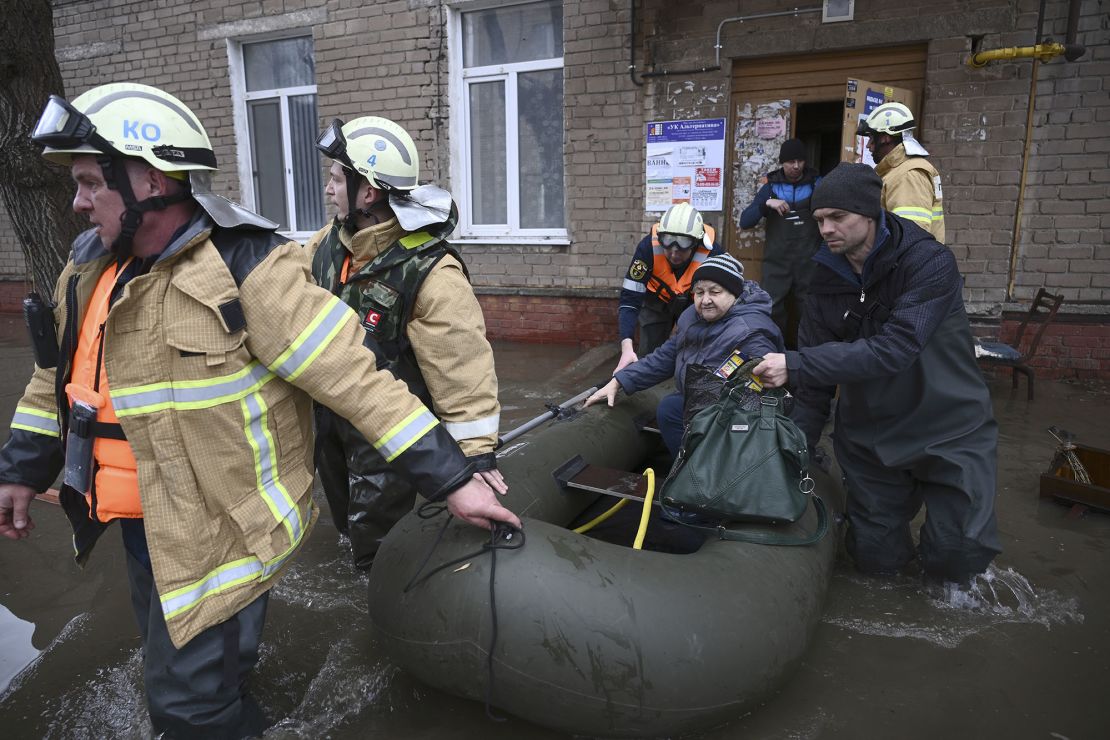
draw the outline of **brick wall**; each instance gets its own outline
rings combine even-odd
[[[1024,194],[1013,300],[1027,300],[1043,285],[1072,302],[1110,299],[1110,136],[1110,46],[1107,41],[1105,2],[1082,2],[1078,40],[1089,48],[1081,62],[1068,64],[1060,58],[1037,66],[1037,90],[1026,188]],[[974,39],[963,35],[931,41],[924,122],[929,146],[945,178],[946,227],[967,281],[966,296],[973,311],[997,313],[1005,302],[1032,71],[1032,61],[994,63],[983,69],[969,69],[965,63]],[[1032,45],[1038,2],[1016,2],[1015,29],[981,34],[980,49]],[[1066,30],[1067,2],[1049,2],[1043,32],[1062,43]]]
[[[616,321],[617,305],[616,299],[590,296],[496,294],[480,293],[478,297],[484,313],[488,336],[493,339],[590,346],[611,342],[615,348],[617,341]]]
[[[1065,380],[1110,380],[1110,325],[1096,317],[1077,315],[1061,315],[1046,329],[1035,354],[1029,363],[1038,378]],[[1023,313],[1019,311],[1005,311],[998,323],[981,323],[973,327],[976,336],[997,338],[1014,345]],[[1025,351],[1038,326],[1030,325],[1026,330],[1021,349]],[[1008,377],[1011,370],[996,368],[995,373]]]
[[[630,252],[654,216],[643,211],[643,123],[652,120],[728,116],[731,59],[768,60],[783,54],[929,42],[921,137],[944,177],[948,239],[967,278],[966,297],[974,315],[998,319],[1008,300],[1026,301],[1040,284],[1065,295],[1069,303],[1110,301],[1110,136],[1110,45],[1107,40],[1106,0],[1083,0],[1079,29],[1088,54],[1078,63],[1052,62],[1040,65],[1029,172],[1018,241],[1015,295],[1006,296],[1031,67],[1030,61],[1001,62],[976,71],[963,65],[971,49],[1031,44],[1038,0],[957,0],[901,5],[883,0],[857,0],[852,23],[820,25],[818,15],[762,19],[727,25],[722,36],[722,69],[644,78],[640,87],[629,77],[629,3],[606,0],[564,1],[564,168],[569,244],[460,244],[485,305],[509,304],[530,293],[551,303],[561,293],[568,304],[595,290],[615,298]],[[205,121],[223,168],[216,189],[239,198],[238,146],[233,122],[227,41],[300,29],[313,33],[320,121],[374,112],[396,119],[414,133],[424,161],[423,177],[457,189],[451,166],[450,40],[445,34],[446,5],[438,0],[395,0],[373,3],[333,0],[308,8],[291,0],[204,0],[198,1],[64,0],[54,3],[58,57],[70,95],[107,81],[131,78],[159,86],[182,98]],[[716,29],[723,18],[783,10],[777,0],[722,0],[701,3],[637,2],[636,74],[713,67]],[[0,212],[0,276],[22,280],[22,258]],[[1063,39],[1067,1],[1049,0],[1045,33]],[[525,336],[520,322],[506,329]],[[589,306],[610,318],[616,311]],[[710,221],[720,224],[722,214],[707,214]]]
[[[0,286],[4,285],[5,280],[23,280],[26,262],[13,236],[7,240],[0,238],[0,246],[7,246],[7,248],[0,248]],[[13,234],[13,228],[6,209],[0,206],[0,234]]]

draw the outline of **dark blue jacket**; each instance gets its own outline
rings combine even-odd
[[[766,183],[760,188],[751,204],[742,211],[740,222],[740,229],[754,228],[762,218],[769,214],[765,203],[772,197],[783,200],[793,205],[803,202],[808,202],[816,185],[822,179],[813,168],[806,167],[800,181],[794,184],[787,181],[781,168],[768,174]]]
[[[619,298],[618,324],[621,340],[633,337],[638,317],[647,293],[646,284],[651,275],[653,262],[652,237],[650,232],[638,243],[633,257],[625,274]],[[726,251],[714,241],[709,257],[722,254]],[[646,267],[646,272],[642,274],[636,269],[638,261]],[[686,269],[694,269],[688,264],[683,270],[675,271],[680,277]],[[630,288],[635,284],[640,286],[636,289]]]
[[[746,281],[740,297],[723,317],[711,323],[700,319],[693,306],[688,307],[678,319],[676,332],[661,347],[618,372],[616,377],[622,388],[629,394],[654,386],[673,375],[679,392],[683,391],[686,368],[693,362],[718,367],[737,346],[750,358],[773,352],[783,352],[784,345],[780,330],[771,320],[770,313],[772,302],[770,296],[753,281]]]
[[[899,466],[994,423],[990,399],[974,356],[973,342],[962,296],[963,280],[952,252],[915,224],[887,212],[876,234],[876,247],[867,258],[861,275],[855,274],[845,256],[832,254],[824,243],[814,258],[817,263],[799,330],[799,350],[786,353],[789,379],[797,395],[793,418],[806,433],[811,446],[817,442],[829,411],[831,399],[839,386],[838,434],[849,434],[856,444],[871,448],[885,465]]]

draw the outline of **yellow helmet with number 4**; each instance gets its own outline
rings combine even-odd
[[[376,116],[368,116],[355,119],[345,124],[336,118],[318,137],[317,148],[327,156],[337,161],[347,169],[365,177],[375,188],[396,191],[410,191],[416,188],[419,175],[419,157],[414,140],[400,125],[388,119]]]

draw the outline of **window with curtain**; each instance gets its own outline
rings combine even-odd
[[[246,112],[246,122],[249,138],[249,165],[254,209],[267,218],[280,224],[282,232],[313,232],[325,223],[320,159],[314,145],[318,132],[313,40],[310,35],[287,38],[241,43],[243,96]]]
[[[548,1],[506,5],[459,13],[455,27],[461,72],[454,77],[455,97],[463,106],[454,127],[465,150],[455,159],[462,171],[455,179],[462,213],[462,233],[468,237],[566,237],[563,142],[563,65],[562,2]]]

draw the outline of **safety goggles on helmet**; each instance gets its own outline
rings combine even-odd
[[[112,151],[114,147],[96,132],[96,127],[88,117],[58,95],[51,95],[30,138],[39,145],[63,149],[69,149],[89,145],[104,153]]]
[[[347,143],[342,130],[343,122],[339,119],[334,119],[317,138],[316,148],[329,158],[337,161],[347,168],[353,170],[354,166],[347,152]]]
[[[659,242],[664,249],[677,249],[685,251],[693,248],[698,240],[693,236],[685,234],[659,233]]]

